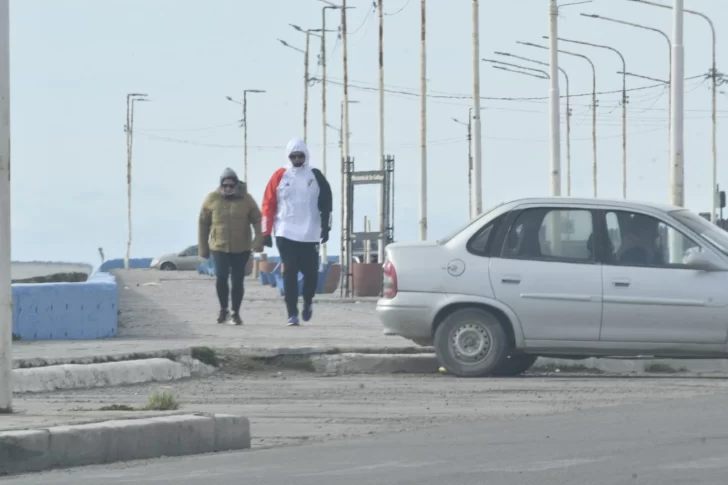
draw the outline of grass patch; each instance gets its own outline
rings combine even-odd
[[[167,391],[156,391],[149,396],[147,405],[143,409],[147,411],[167,411],[179,409],[180,403],[173,394]]]
[[[115,404],[113,405],[104,406],[100,408],[99,407],[99,411],[137,411],[138,409],[128,405],[121,405]]]
[[[283,355],[281,356],[275,357],[269,360],[269,364],[275,367],[308,372],[315,372],[316,370],[314,365],[310,356]]]
[[[230,374],[243,374],[257,371],[261,371],[265,369],[264,363],[258,358],[252,357],[231,352],[226,354],[223,358],[224,363],[222,365],[224,372]]]
[[[88,274],[80,272],[72,272],[70,273],[58,273],[50,275],[23,279],[12,280],[12,284],[26,284],[31,283],[35,284],[40,283],[62,283],[85,282],[88,280]]]
[[[191,349],[191,357],[207,365],[214,367],[219,368],[221,364],[218,356],[216,352],[212,349],[208,347],[195,347]]]
[[[13,332],[12,337],[12,341],[21,341],[22,339],[20,335],[18,334],[14,334]]]
[[[267,357],[253,356],[241,354],[235,351],[224,351],[220,356],[220,368],[227,374],[243,374],[255,372],[274,371],[278,371],[283,369],[296,371],[311,372],[316,371],[310,355],[286,355],[271,357]]]
[[[651,363],[646,365],[643,372],[651,373],[674,374],[674,373],[687,372],[687,369],[684,368],[676,369],[669,365],[662,363]]]

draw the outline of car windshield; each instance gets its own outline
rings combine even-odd
[[[481,219],[489,214],[499,207],[500,207],[506,203],[502,202],[484,212],[480,215],[474,219],[470,220],[465,224],[459,227],[454,231],[453,231],[446,236],[437,240],[437,244],[443,245],[449,242],[453,238],[460,233],[464,231],[474,224],[478,223]]]
[[[728,256],[728,232],[713,224],[702,217],[688,210],[673,211],[671,215],[692,230],[699,234],[724,254]]]

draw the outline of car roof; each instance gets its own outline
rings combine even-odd
[[[597,198],[583,198],[559,196],[524,198],[513,200],[507,204],[515,205],[527,203],[530,204],[542,204],[546,205],[555,203],[560,204],[574,204],[583,205],[606,206],[621,208],[627,210],[641,209],[654,210],[667,213],[678,210],[684,210],[684,208],[670,205],[651,202],[633,201],[621,199]]]

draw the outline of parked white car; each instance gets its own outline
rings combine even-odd
[[[500,205],[438,242],[396,243],[387,246],[384,268],[384,297],[378,301],[377,312],[387,335],[400,335],[424,346],[434,345],[439,361],[450,373],[465,377],[520,374],[528,369],[539,356],[576,359],[595,357],[687,358],[728,358],[728,233],[688,210],[676,207],[596,199],[557,198],[521,199]]]

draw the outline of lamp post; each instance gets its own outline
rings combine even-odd
[[[480,98],[480,90],[479,17],[479,4],[478,0],[472,0],[472,58],[473,80],[473,114],[474,118],[472,118],[474,136],[473,145],[474,155],[472,175],[473,181],[473,207],[472,211],[475,217],[482,213],[482,132]]]
[[[242,119],[242,124],[244,132],[244,181],[248,184],[248,129],[247,106],[247,94],[262,94],[267,92],[265,90],[253,89],[243,90],[243,97],[242,108],[243,112]],[[241,103],[226,95],[226,99],[237,104],[241,104]]]
[[[9,0],[0,0],[0,280],[0,353],[0,413],[12,413],[13,386],[12,381],[12,313],[11,238],[11,173],[10,114],[10,50],[9,27]]]
[[[684,62],[683,23],[684,13],[695,15],[706,21],[710,27],[712,39],[712,61],[710,73],[712,85],[712,199],[711,222],[717,223],[718,189],[717,174],[717,47],[715,26],[708,16],[695,10],[685,9],[683,0],[673,0],[673,6],[658,3],[646,0],[628,0],[641,4],[673,10],[673,39],[671,84],[672,88],[671,101],[675,111],[672,115],[672,123],[678,122],[679,126],[671,126],[671,142],[672,146],[671,165],[671,173],[679,178],[673,182],[672,197],[672,204],[680,206],[684,206],[684,155],[683,151],[684,111]],[[678,74],[681,78],[677,79]]]
[[[661,30],[640,24],[625,21],[595,14],[590,14],[582,13],[581,15],[588,18],[597,19],[609,22],[632,27],[657,33],[661,35],[666,41],[668,48],[668,79],[670,79],[669,84],[671,83],[672,61],[672,43],[668,34]],[[669,96],[668,109],[668,154],[670,146],[669,135],[671,127],[671,120],[672,100]],[[629,76],[637,77],[645,79],[652,79],[645,76],[641,76],[625,73]],[[659,82],[665,82],[660,80]]]
[[[595,67],[590,58],[582,54],[572,52],[563,50],[559,50],[558,52],[574,57],[577,57],[583,59],[589,63],[592,71],[592,140],[593,162],[593,196],[597,198],[598,190],[598,186],[597,143],[597,124],[596,111],[597,107],[596,88],[596,72]],[[525,46],[547,50],[548,48],[534,43],[517,41],[517,43]]]
[[[148,101],[147,94],[139,93],[129,93],[126,97],[126,103],[127,109],[125,130],[127,137],[127,219],[128,229],[127,240],[124,264],[126,270],[130,270],[130,258],[132,239],[132,168],[133,146],[133,132],[135,103]]]
[[[622,74],[622,192],[623,198],[627,199],[627,107],[626,74]],[[623,67],[622,72],[626,73],[627,69],[624,57],[618,50],[610,46],[585,42],[561,38],[559,40],[564,42],[598,48],[612,51],[620,57]]]
[[[473,109],[471,106],[468,111],[468,121],[467,123],[453,117],[451,119],[457,123],[467,127],[468,157],[468,216],[470,220],[476,216],[474,212],[475,208],[474,200],[475,196],[473,188],[474,179],[473,174],[474,170],[473,149],[473,126],[474,122]]]
[[[559,70],[563,75],[565,80],[566,96],[566,112],[565,116],[566,132],[566,152],[567,169],[566,174],[567,196],[571,196],[571,150],[570,146],[571,136],[571,127],[570,120],[571,116],[570,99],[570,91],[569,78],[567,72],[559,65]],[[549,63],[505,52],[496,51],[495,54],[545,66],[549,66]],[[533,77],[541,77],[537,75],[535,75],[529,74]],[[513,71],[522,74],[528,74],[523,72]]]

